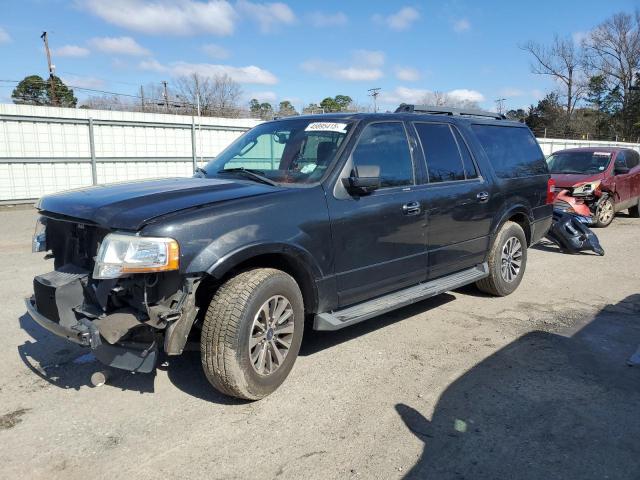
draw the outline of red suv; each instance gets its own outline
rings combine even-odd
[[[548,165],[556,186],[556,192],[567,191],[562,197],[563,201],[557,201],[559,207],[582,214],[591,214],[594,225],[605,228],[611,223],[616,213],[627,209],[632,217],[640,217],[640,155],[637,151],[627,148],[606,148],[586,147],[562,150],[555,152],[547,158]]]

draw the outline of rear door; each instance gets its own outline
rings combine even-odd
[[[485,178],[481,175],[467,142],[456,126],[448,123],[424,122],[412,122],[426,163],[427,183],[419,189],[420,199],[426,210],[427,236],[428,278],[432,279],[474,266],[482,262],[489,246],[489,236],[494,207],[489,186]]]
[[[367,195],[357,196],[348,195],[339,182],[333,194],[328,194],[327,199],[331,223],[337,285],[340,306],[350,305],[395,290],[418,283],[426,278],[426,255],[424,229],[424,212],[420,205],[415,186],[416,173],[404,123],[400,121],[386,121],[367,124],[361,132],[345,168],[346,176],[353,165],[378,165],[381,172],[381,188]]]
[[[638,194],[637,189],[637,185],[640,180],[640,172],[638,168],[638,153],[632,150],[621,150],[615,155],[613,175],[614,175],[615,190],[617,194],[616,203],[616,211],[623,210],[637,204],[636,198]],[[619,168],[626,169],[630,170],[625,173],[620,172]]]

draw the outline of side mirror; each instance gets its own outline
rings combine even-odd
[[[621,174],[625,174],[629,173],[630,169],[624,164],[616,164],[614,167],[614,174],[617,175]]]
[[[361,195],[365,195],[370,193],[379,188],[381,184],[380,175],[380,167],[373,165],[363,165],[361,166],[355,166],[352,171],[350,177],[342,179],[343,185],[350,194]]]

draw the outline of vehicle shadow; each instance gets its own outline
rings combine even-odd
[[[406,479],[494,479],[498,478],[527,479],[638,479],[640,469],[640,368],[627,366],[626,360],[636,351],[640,342],[640,294],[635,294],[615,305],[606,306],[582,329],[569,337],[539,330],[524,335],[476,365],[448,386],[439,399],[430,420],[415,405],[397,404],[395,408],[408,430],[424,443],[424,450],[416,465],[405,475]]]

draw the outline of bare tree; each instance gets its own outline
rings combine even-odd
[[[218,75],[211,77],[206,77],[196,73],[192,73],[191,75],[178,78],[175,83],[177,95],[179,99],[190,105],[195,109],[199,102],[201,115],[210,116],[238,116],[239,110],[239,100],[242,94],[239,84],[226,74]]]
[[[475,101],[455,96],[445,92],[436,91],[434,92],[430,92],[426,94],[421,98],[419,103],[426,105],[434,106],[470,109],[479,109],[479,104]]]
[[[571,116],[577,104],[584,96],[586,92],[586,84],[582,68],[584,64],[584,56],[582,48],[576,45],[572,38],[561,38],[556,35],[551,45],[547,46],[531,41],[520,47],[523,50],[528,52],[534,57],[534,61],[531,65],[531,71],[535,74],[550,76],[562,86],[560,93],[561,98],[565,99],[566,127],[570,124]]]
[[[611,83],[619,86],[622,94],[623,122],[624,135],[629,135],[633,128],[633,119],[630,113],[630,89],[633,85],[636,74],[640,68],[640,14],[637,10],[635,14],[619,13],[606,20],[593,30],[584,41],[584,45],[586,52],[586,61],[589,66],[602,72]]]

